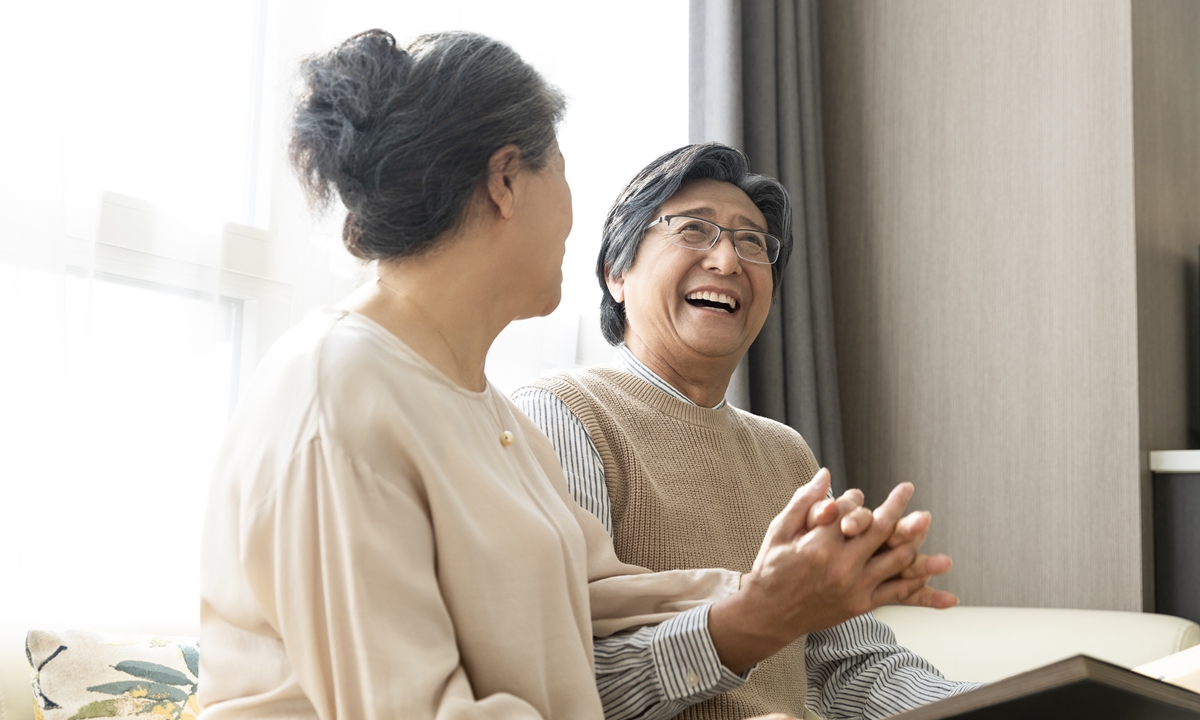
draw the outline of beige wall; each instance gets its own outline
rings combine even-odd
[[[821,5],[823,108],[836,331],[849,482],[864,487],[873,503],[901,480],[917,483],[914,505],[932,510],[936,520],[927,548],[952,553],[957,567],[940,585],[960,594],[964,603],[1138,610],[1143,607],[1142,478],[1139,453],[1138,259],[1143,245],[1135,242],[1132,28],[1130,0],[1009,0],[1004,2],[828,0]]]

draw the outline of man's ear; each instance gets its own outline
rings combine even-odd
[[[512,218],[515,208],[515,199],[513,191],[513,181],[521,165],[521,154],[519,148],[513,144],[509,144],[499,149],[492,154],[488,162],[487,191],[488,199],[496,208],[501,217],[508,219]]]
[[[605,266],[606,284],[610,293],[616,302],[620,303],[624,303],[624,277],[613,277],[610,273],[610,267]]]

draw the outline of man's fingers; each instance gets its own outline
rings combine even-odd
[[[893,548],[884,548],[867,560],[863,570],[864,574],[870,582],[881,583],[889,579],[898,577],[916,561],[919,555],[919,547],[909,543]]]
[[[870,511],[863,511],[865,497],[862,491],[856,488],[847,489],[836,501],[827,499],[813,506],[809,513],[807,528],[810,529],[830,523],[841,518],[841,526],[846,537],[852,537],[862,533],[871,524],[872,518]],[[848,521],[847,516],[854,515],[853,519]]]
[[[959,599],[951,593],[933,588],[920,579],[895,579],[878,586],[872,598],[880,604],[901,604],[939,609],[954,607],[959,604]]]
[[[792,498],[784,509],[776,518],[784,538],[793,538],[801,534],[806,530],[809,512],[812,507],[823,500],[828,493],[830,478],[828,470],[822,467],[814,476],[811,481],[797,489]]]
[[[901,572],[900,576],[906,578],[924,577],[926,578],[947,573],[952,568],[952,561],[950,557],[942,554],[930,556],[922,554],[907,568]]]
[[[861,490],[854,488],[846,490],[838,499],[837,503],[841,520],[841,527],[845,537],[850,538],[861,534],[871,525],[873,517],[868,510],[864,510],[865,497]]]
[[[902,516],[914,491],[913,484],[905,482],[898,485],[890,492],[888,497],[874,512],[875,522],[886,526],[890,532]]]
[[[953,607],[959,604],[958,598],[951,593],[935,589],[927,585],[926,580],[921,578],[903,579],[897,578],[885,582],[878,586],[873,594],[873,599],[878,605],[895,604],[901,604],[942,609]]]
[[[874,511],[872,524],[870,528],[859,536],[861,542],[870,546],[872,552],[884,545],[887,539],[895,529],[897,523],[902,516],[913,493],[913,484],[905,482],[898,485],[890,492],[886,500]]]
[[[894,547],[906,543],[915,541],[919,547],[923,543],[931,524],[931,515],[926,511],[915,511],[903,517],[896,525],[895,529],[887,540],[887,546]]]
[[[943,609],[954,607],[959,604],[959,599],[951,593],[933,588],[926,585],[910,595],[901,602],[906,605]]]
[[[825,499],[813,505],[809,512],[806,527],[808,530],[834,522],[840,515],[838,503],[832,499]]]
[[[900,578],[896,577],[885,581],[879,584],[872,593],[872,602],[876,605],[898,604],[905,603],[927,585],[927,578]]]
[[[871,511],[863,507],[857,507],[841,518],[841,528],[844,534],[847,538],[851,538],[861,534],[871,526],[873,521],[873,515]]]
[[[839,508],[845,513],[864,505],[865,497],[862,491],[856,488],[851,488],[844,492],[838,499]]]

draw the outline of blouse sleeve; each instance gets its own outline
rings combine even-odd
[[[534,706],[511,694],[499,693],[480,698],[475,697],[456,648],[454,628],[437,581],[432,528],[419,484],[385,481],[335,447],[314,438],[293,457],[272,503],[257,509],[260,516],[242,524],[254,529],[244,548],[248,574],[260,583],[255,590],[263,608],[270,608],[297,681],[322,720],[353,718],[364,720],[394,720],[398,718],[539,718]]]

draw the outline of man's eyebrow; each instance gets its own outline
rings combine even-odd
[[[698,207],[677,212],[678,215],[696,216],[708,219],[715,216],[716,212],[713,208],[707,207]],[[739,226],[737,229],[747,228],[757,230],[761,232],[768,232],[761,224],[746,216],[740,215],[735,218]]]
[[[740,224],[744,227],[748,227],[763,232],[767,232],[767,230],[755,221],[745,216],[738,216],[737,219]]]

